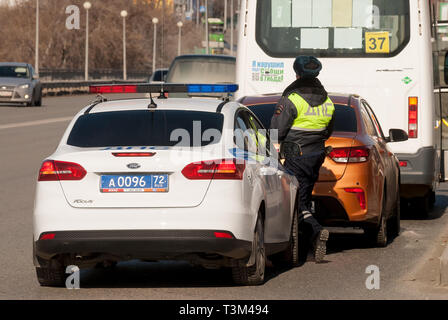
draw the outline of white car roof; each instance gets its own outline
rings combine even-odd
[[[157,109],[171,109],[197,111],[216,112],[217,108],[224,101],[214,98],[174,98],[162,99],[154,98],[154,102],[158,105]],[[144,110],[148,110],[148,106],[150,103],[150,98],[138,98],[140,99],[113,100],[100,103],[94,106],[89,113],[96,113],[116,111]]]

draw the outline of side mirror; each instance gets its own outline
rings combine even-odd
[[[408,135],[404,130],[400,129],[390,129],[389,132],[389,138],[387,138],[388,142],[398,142],[407,141],[408,139]]]

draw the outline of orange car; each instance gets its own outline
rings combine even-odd
[[[366,101],[358,95],[330,94],[331,99],[335,105],[335,121],[334,132],[325,145],[333,147],[333,151],[328,155],[320,171],[320,175],[313,192],[316,218],[325,226],[342,227],[360,227],[364,229],[365,233],[375,241],[378,246],[387,246],[387,233],[398,235],[400,230],[400,169],[398,160],[388,147],[388,143],[408,140],[406,132],[400,129],[390,129],[389,137],[385,137],[374,113]],[[268,129],[276,104],[280,98],[279,94],[268,96],[244,97],[238,101],[250,108]]]

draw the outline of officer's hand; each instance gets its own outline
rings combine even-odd
[[[273,144],[274,148],[276,149],[279,154],[280,150],[280,144],[276,143],[277,144]]]

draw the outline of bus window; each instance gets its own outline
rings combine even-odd
[[[322,57],[374,57],[393,56],[399,53],[409,42],[410,34],[409,0],[267,0],[259,0],[257,7],[256,39],[261,48],[269,55],[273,57],[294,57],[300,54],[307,54]]]

